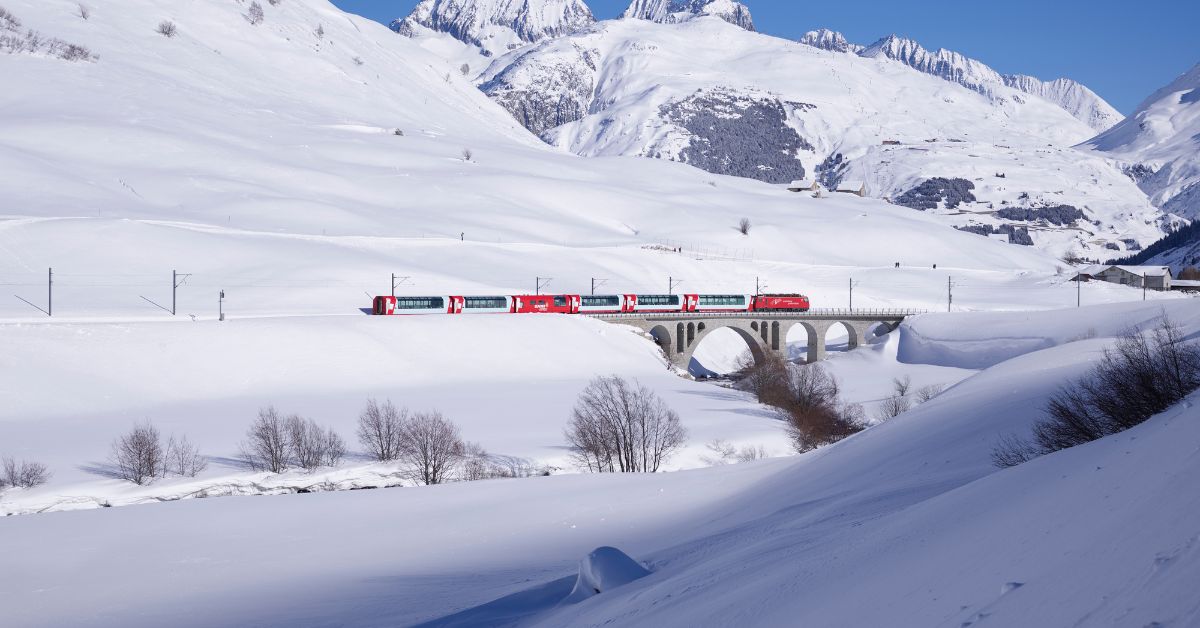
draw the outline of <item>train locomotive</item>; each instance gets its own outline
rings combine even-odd
[[[523,295],[489,296],[376,296],[373,301],[372,314],[377,315],[536,313],[581,314],[768,312],[807,312],[810,307],[809,298],[801,294],[718,295],[714,294],[620,294],[616,295]]]

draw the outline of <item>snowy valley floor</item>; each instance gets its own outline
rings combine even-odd
[[[1200,504],[1192,487],[1200,476],[1196,397],[1132,431],[998,472],[987,456],[999,435],[1027,430],[1049,393],[1081,373],[1123,327],[1151,322],[1165,312],[1200,339],[1200,316],[1193,300],[1107,305],[1067,311],[931,315],[912,320],[885,341],[829,361],[853,400],[883,394],[892,376],[954,384],[934,400],[832,447],[796,457],[649,476],[571,475],[406,488],[259,497],[193,499],[167,503],[0,519],[0,601],[14,625],[410,625],[715,625],[1193,625],[1200,617],[1192,591],[1200,580]],[[63,456],[101,456],[107,433],[148,412],[165,417],[194,407],[196,414],[179,419],[190,432],[214,417],[198,437],[234,438],[257,400],[185,403],[212,395],[202,386],[229,387],[262,367],[251,351],[230,357],[206,384],[131,358],[103,371],[123,388],[106,390],[99,379],[60,408],[90,407],[98,418],[94,440],[85,421],[60,426],[78,446]],[[681,408],[696,442],[726,430],[762,424],[761,441],[774,425],[747,400],[666,374],[651,345],[635,334],[589,322],[538,320],[539,332],[514,319],[492,351],[510,353],[543,332],[582,344],[606,370],[632,368]],[[616,546],[652,567],[651,576],[576,604],[560,604],[580,558],[600,545]],[[48,351],[36,373],[52,373],[63,334],[93,338],[76,349],[104,353],[120,345],[102,339],[131,333],[128,325],[22,325],[22,362]],[[555,420],[528,417],[529,442],[549,444],[588,369],[524,391],[543,390]],[[348,377],[319,403],[352,411],[364,392],[387,383],[387,376],[349,359],[331,366]],[[307,338],[363,351],[401,332],[366,317]],[[279,360],[279,385],[315,386],[314,369],[294,360]],[[118,483],[55,467],[65,476],[31,493],[81,482],[119,497]],[[279,320],[259,319],[236,342],[270,344]],[[457,413],[469,438],[503,413],[466,412]],[[28,387],[68,380],[66,364],[56,377],[31,377],[16,382],[35,400],[50,393]],[[172,341],[203,343],[218,353],[231,350],[199,330]],[[463,364],[463,381],[487,371],[486,353]],[[436,344],[446,322],[431,321],[416,336]],[[530,374],[517,371],[494,387],[507,391]],[[145,400],[134,409],[104,397]],[[140,328],[134,335],[146,342],[164,342]],[[320,319],[299,318],[291,326],[320,325]],[[708,413],[726,418],[706,427]]]

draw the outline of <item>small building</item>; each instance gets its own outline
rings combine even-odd
[[[841,181],[836,188],[834,192],[854,194],[863,198],[866,194],[865,183],[861,181]]]
[[[821,186],[819,182],[813,179],[802,179],[800,180],[796,180],[790,183],[787,188],[791,192],[812,192],[816,193],[821,191]]]
[[[1170,285],[1170,289],[1174,291],[1195,292],[1200,292],[1200,280],[1193,280],[1173,279]]]
[[[1155,290],[1170,290],[1172,286],[1172,277],[1168,266],[1093,265],[1081,269],[1071,281],[1103,281],[1140,288],[1144,287]]]

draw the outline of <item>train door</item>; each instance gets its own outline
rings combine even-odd
[[[461,314],[464,308],[465,298],[461,296],[451,296],[449,299],[449,306],[448,313],[453,314]]]

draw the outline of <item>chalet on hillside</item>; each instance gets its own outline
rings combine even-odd
[[[865,182],[861,181],[842,181],[836,187],[835,192],[853,194],[865,198],[866,192]]]
[[[792,182],[788,185],[787,189],[792,192],[820,192],[821,186],[819,182],[813,179],[800,179]]]
[[[1144,287],[1155,290],[1170,290],[1172,286],[1172,277],[1168,266],[1093,265],[1081,269],[1071,281],[1103,281],[1140,288]]]

